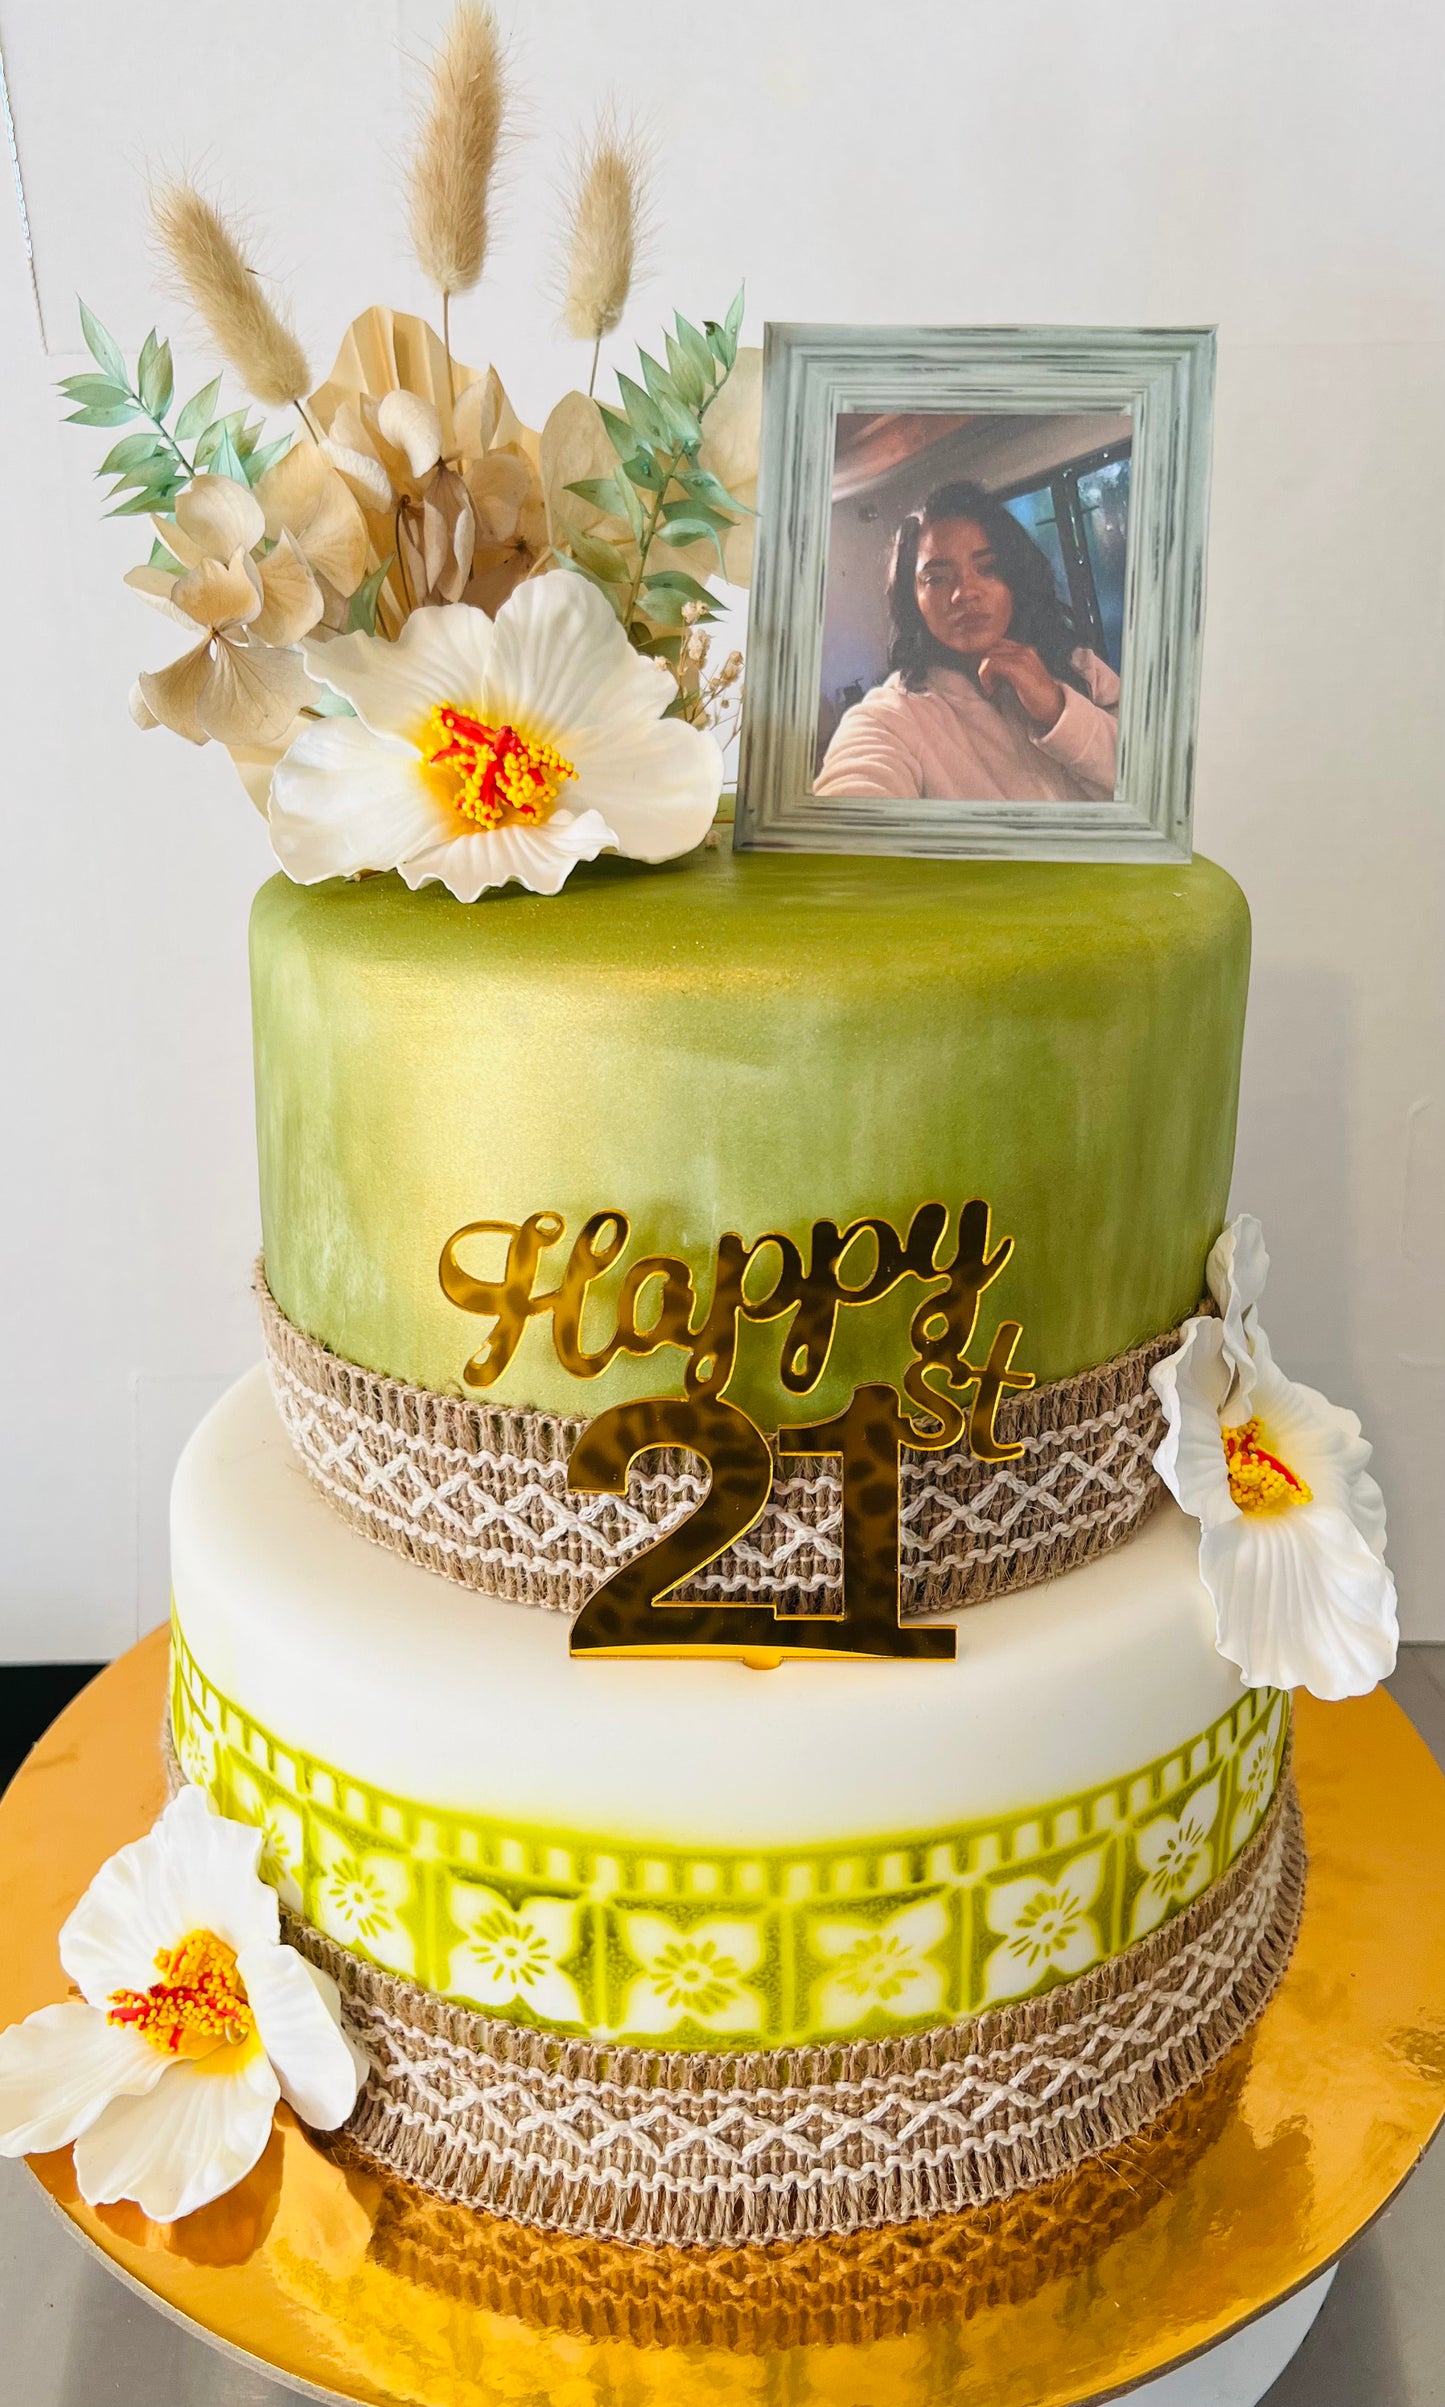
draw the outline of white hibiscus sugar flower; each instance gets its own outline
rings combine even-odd
[[[263,1833],[216,1817],[200,1789],[184,1788],[150,1832],[106,1862],[60,1932],[60,1958],[81,1999],[44,2008],[0,2035],[0,2156],[39,2153],[74,2143],[77,2186],[91,2206],[132,2199],[152,2221],[171,2222],[209,2204],[246,2178],[268,2145],[277,2101],[283,2098],[313,2129],[334,2130],[349,2116],[365,2076],[364,2060],[342,2031],[337,1985],[280,1941],[278,1898],[257,1874]]]
[[[1215,1605],[1218,1649],[1251,1686],[1304,1687],[1327,1701],[1367,1693],[1394,1669],[1398,1640],[1395,1587],[1384,1561],[1385,1515],[1381,1492],[1367,1469],[1372,1453],[1355,1415],[1285,1376],[1275,1363],[1257,1314],[1269,1262],[1258,1222],[1244,1215],[1224,1231],[1209,1258],[1208,1283],[1221,1315],[1191,1319],[1179,1350],[1150,1374],[1168,1425],[1153,1462],[1173,1496],[1200,1524],[1200,1573]]]
[[[412,889],[436,879],[464,903],[513,880],[537,893],[556,894],[577,862],[609,849],[652,863],[698,846],[713,821],[722,782],[722,756],[711,735],[665,714],[675,691],[671,678],[633,650],[606,600],[579,577],[556,572],[522,584],[493,619],[461,602],[413,611],[394,643],[360,633],[304,646],[309,667],[356,715],[321,718],[298,737],[273,773],[269,816],[273,846],[285,872],[300,884],[394,868]]]

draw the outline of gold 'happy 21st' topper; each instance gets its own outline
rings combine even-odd
[[[1012,1237],[990,1250],[990,1207],[976,1198],[961,1208],[952,1260],[939,1260],[949,1212],[934,1201],[916,1208],[905,1239],[885,1217],[814,1221],[807,1264],[791,1237],[771,1231],[748,1243],[731,1232],[720,1238],[705,1306],[683,1261],[651,1253],[625,1269],[610,1338],[588,1351],[581,1330],[590,1289],[624,1255],[631,1223],[620,1210],[596,1211],[577,1233],[556,1286],[537,1291],[542,1259],[567,1233],[562,1215],[541,1210],[519,1223],[479,1219],[455,1231],[442,1249],[438,1275],[449,1301],[494,1325],[462,1375],[468,1387],[491,1387],[511,1362],[529,1321],[549,1317],[556,1358],[577,1379],[597,1378],[620,1356],[645,1357],[670,1346],[683,1353],[684,1396],[641,1399],[605,1410],[584,1430],[569,1459],[568,1486],[575,1492],[624,1495],[636,1459],[654,1449],[681,1448],[707,1461],[709,1492],[687,1518],[609,1576],[587,1602],[572,1629],[573,1654],[725,1656],[772,1667],[786,1656],[954,1658],[954,1628],[903,1626],[899,1613],[898,1495],[900,1447],[937,1452],[963,1443],[976,1459],[1000,1462],[1023,1451],[999,1438],[995,1421],[1004,1391],[1032,1387],[1033,1375],[1011,1369],[1022,1326],[1002,1320],[982,1363],[969,1360],[982,1295],[1011,1258]],[[765,1511],[774,1476],[774,1449],[753,1420],[723,1395],[736,1364],[739,1324],[781,1322],[778,1379],[791,1395],[811,1394],[826,1371],[841,1311],[880,1301],[907,1276],[934,1283],[910,1320],[911,1358],[899,1391],[888,1381],[860,1385],[846,1410],[823,1424],[780,1426],[775,1439],[779,1457],[839,1456],[843,1472],[843,1583],[840,1609],[825,1614],[691,1600],[675,1592],[749,1530]],[[501,1277],[484,1279],[465,1266],[459,1250],[487,1237],[508,1240]],[[749,1271],[773,1255],[772,1283],[749,1293]],[[872,1262],[845,1279],[848,1258],[871,1244]],[[928,1418],[923,1424],[901,1409],[905,1400]]]

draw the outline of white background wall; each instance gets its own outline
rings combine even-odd
[[[1445,383],[1445,177],[1438,162],[1445,14],[1419,0],[1090,0],[998,8],[967,0],[749,0],[666,20],[580,0],[506,0],[532,139],[516,153],[494,273],[456,313],[458,354],[497,364],[530,423],[578,372],[543,281],[558,153],[602,91],[639,102],[660,142],[654,276],[623,332],[649,341],[665,309],[717,314],[746,274],[751,341],[767,317],[913,322],[1219,323],[1220,371],[1197,840],[1248,888],[1257,936],[1236,1199],[1262,1213],[1275,1255],[1268,1323],[1286,1365],[1358,1407],[1377,1442],[1405,1611],[1414,1633],[1445,1637],[1445,1309],[1441,958]],[[424,306],[399,203],[406,105],[440,0],[249,0],[242,10],[199,10],[175,0],[0,0],[0,18],[33,230],[42,337],[15,213],[0,187],[0,543],[0,814],[6,875],[0,966],[4,1129],[0,1659],[90,1657],[118,1651],[165,1608],[164,1485],[180,1439],[214,1391],[257,1352],[246,1283],[256,1237],[243,927],[268,848],[222,756],[131,731],[123,703],[134,670],[167,656],[167,631],[117,581],[139,552],[134,527],[100,524],[91,472],[108,438],[62,427],[51,380],[81,365],[72,299],[77,288],[132,349],[157,315],[179,335],[181,313],[155,295],[143,231],[145,161],[197,166],[252,212],[266,262],[285,274],[319,375],[349,317],[373,299]],[[211,370],[193,344],[177,341],[190,390]]]

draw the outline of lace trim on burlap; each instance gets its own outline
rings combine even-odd
[[[1267,1820],[1228,1873],[1169,1923],[1126,1951],[1040,1998],[925,2034],[779,2052],[684,2053],[564,2038],[469,2012],[378,1969],[292,1915],[282,1915],[287,1941],[339,1982],[348,2025],[374,2066],[345,2134],[350,2147],[445,2202],[480,2207],[526,2225],[633,2242],[727,2246],[854,2231],[960,2212],[1051,2181],[1138,2134],[1211,2073],[1263,2010],[1285,1972],[1302,1910],[1306,1861],[1297,1799],[1287,1763]]]
[[[1236,2105],[1248,2066],[1248,2040],[1132,2140],[1047,2184],[981,2208],[919,2222],[764,2246],[668,2247],[539,2230],[435,2199],[404,2181],[380,2179],[369,2252],[373,2261],[434,2296],[592,2340],[620,2339],[644,2348],[687,2347],[771,2353],[803,2345],[856,2347],[1033,2298],[1045,2285],[1085,2271],[1125,2234],[1137,2228],[1218,2139]],[[340,2139],[327,2152],[376,2176],[376,2165]]]
[[[569,1495],[565,1466],[587,1419],[448,1397],[355,1367],[305,1335],[280,1311],[258,1265],[256,1284],[273,1393],[281,1420],[313,1483],[354,1529],[435,1572],[492,1595],[575,1614],[605,1577],[684,1519],[707,1493],[695,1459],[674,1451],[649,1456],[623,1497]],[[999,1431],[1025,1453],[1001,1465],[903,1449],[900,1485],[900,1593],[905,1618],[971,1605],[1069,1571],[1127,1539],[1164,1495],[1151,1461],[1166,1426],[1148,1375],[1182,1340],[1173,1329],[1085,1373],[1004,1400]],[[792,1458],[777,1462],[768,1509],[754,1528],[689,1583],[689,1592],[709,1601],[767,1601],[790,1613],[837,1611],[842,1579],[841,1485],[827,1461],[805,1470]]]

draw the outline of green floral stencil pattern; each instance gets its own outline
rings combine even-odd
[[[777,1851],[676,1849],[628,1838],[524,1827],[444,1812],[380,1792],[284,1744],[219,1694],[198,1668],[176,1626],[172,1651],[172,1720],[182,1767],[231,1815],[265,1830],[264,1870],[286,1902],[333,1938],[385,1968],[493,2016],[565,2032],[674,2048],[773,2048],[921,2030],[1050,1989],[1154,1931],[1224,1873],[1260,1822],[1275,1789],[1288,1721],[1288,1700],[1272,1689],[1245,1693],[1229,1713],[1172,1754],[1102,1787],[1002,1820],[947,1830]]]

